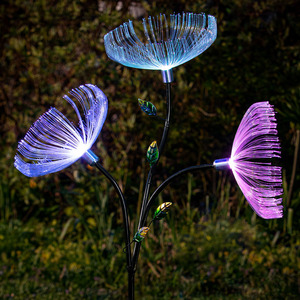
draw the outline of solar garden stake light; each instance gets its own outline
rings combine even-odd
[[[216,160],[211,164],[197,165],[180,170],[166,179],[150,194],[152,178],[166,143],[170,125],[171,111],[171,83],[173,79],[172,69],[197,56],[207,49],[214,42],[217,33],[216,20],[213,16],[205,16],[205,14],[182,13],[170,16],[170,23],[164,15],[142,21],[146,40],[145,44],[136,35],[131,21],[122,25],[105,35],[104,40],[107,55],[112,59],[126,66],[145,69],[161,70],[166,89],[166,104],[167,112],[162,136],[159,145],[156,141],[152,142],[147,151],[147,158],[150,168],[145,186],[137,230],[131,240],[130,235],[127,206],[125,198],[117,182],[105,168],[100,164],[99,159],[90,149],[97,138],[101,130],[107,115],[108,103],[106,96],[97,86],[90,84],[83,85],[68,92],[73,99],[66,95],[63,97],[73,108],[79,120],[78,128],[74,126],[63,114],[53,107],[41,116],[31,127],[23,139],[19,142],[14,166],[25,175],[30,177],[39,176],[59,171],[67,167],[82,157],[91,165],[97,167],[113,185],[119,197],[121,205],[124,225],[125,239],[125,247],[128,275],[128,299],[134,299],[134,276],[140,251],[141,243],[146,236],[154,220],[160,220],[166,216],[172,204],[168,202],[162,204],[157,208],[151,221],[147,227],[147,219],[150,209],[158,196],[170,182],[179,176],[204,169],[213,168],[219,170],[228,168],[232,170],[237,182],[253,210],[260,216],[267,219],[282,217],[282,181],[281,168],[271,164],[271,158],[280,158],[280,147],[277,135],[275,114],[273,106],[266,101],[253,104],[246,113],[239,127],[234,140],[230,158]],[[157,110],[152,103],[139,99],[141,110],[150,116],[157,117]],[[79,112],[77,101],[84,114]],[[130,246],[134,243],[133,251]]]

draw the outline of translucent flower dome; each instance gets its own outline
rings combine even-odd
[[[108,102],[106,97],[102,91],[96,86],[91,84],[86,84],[70,91],[69,94],[78,101],[82,110],[82,115],[74,101],[66,95],[63,98],[71,104],[79,120],[79,124],[77,128],[59,111],[55,108],[51,108],[38,119],[31,127],[23,139],[19,142],[14,165],[20,172],[29,177],[39,176],[59,171],[67,167],[72,164],[87,153],[97,138],[101,130],[107,115]]]
[[[165,15],[161,15],[156,17],[149,17],[148,20],[143,19],[144,38],[138,37],[130,20],[122,25],[111,31],[104,36],[104,41],[106,52],[109,58],[128,67],[153,70],[169,70],[182,64],[194,58],[203,52],[215,41],[217,34],[217,26],[215,17],[209,15],[207,16],[203,13],[198,14],[190,13],[184,13],[180,14],[174,14],[170,15],[169,23]]]
[[[214,162],[215,167],[220,169],[230,167],[239,186],[248,202],[256,213],[261,217],[266,219],[279,218],[283,217],[282,194],[283,194],[282,181],[282,170],[280,166],[274,165],[272,159],[281,157],[281,153],[279,139],[277,135],[275,112],[273,106],[267,101],[263,102],[257,102],[250,107],[245,114],[240,124],[234,139],[230,158],[218,160]]]

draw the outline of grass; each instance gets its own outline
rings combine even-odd
[[[299,236],[273,232],[263,224],[250,225],[243,220],[220,219],[216,221],[204,215],[190,226],[182,217],[174,222],[174,212],[167,220],[154,224],[143,246],[136,276],[136,299],[295,299],[299,293],[297,274],[300,263],[298,249],[300,243]],[[127,276],[121,242],[123,237],[122,231],[118,230],[113,234],[103,235],[98,241],[95,228],[89,224],[94,239],[92,241],[85,232],[75,228],[83,225],[69,225],[67,230],[55,221],[51,224],[35,223],[22,224],[19,220],[0,224],[0,253],[1,257],[0,272],[0,293],[4,299],[77,299],[81,298],[94,299],[126,299]]]
[[[222,175],[216,183],[216,194],[220,195],[219,199],[208,193],[204,197],[199,189],[199,177],[188,176],[185,185],[172,185],[161,194],[157,204],[175,199],[176,188],[180,189],[182,194],[187,196],[181,201],[174,201],[167,219],[154,223],[143,243],[135,281],[136,299],[298,299],[299,292],[298,281],[298,271],[300,266],[299,251],[300,239],[296,220],[293,216],[293,208],[288,209],[283,220],[264,220],[257,218],[233,182]],[[13,218],[9,210],[0,223],[0,296],[5,299],[126,299],[127,289],[127,273],[125,262],[122,225],[119,212],[115,207],[112,188],[105,181],[100,188],[96,181],[90,180],[88,188],[94,201],[85,198],[86,194],[80,181],[70,190],[60,189],[67,202],[61,220],[55,212],[46,219],[33,216],[24,221]],[[136,227],[135,218],[131,218],[131,226],[132,236]],[[131,205],[131,213],[137,215],[137,208]]]

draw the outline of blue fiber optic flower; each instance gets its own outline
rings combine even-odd
[[[194,58],[203,52],[215,41],[217,34],[216,18],[210,15],[207,16],[203,13],[198,14],[190,13],[183,13],[181,14],[171,14],[169,25],[165,15],[161,15],[156,17],[149,17],[148,22],[143,18],[144,37],[145,42],[141,41],[135,32],[131,21],[120,26],[108,33],[104,37],[104,41],[106,52],[109,58],[126,66],[136,68],[166,71],[178,66]]]
[[[73,108],[79,120],[79,124],[77,128],[59,111],[56,108],[52,107],[37,120],[31,127],[23,139],[19,142],[14,165],[20,172],[29,177],[39,176],[59,171],[67,167],[89,152],[91,147],[97,138],[101,130],[107,114],[108,102],[107,98],[103,92],[96,86],[91,84],[86,84],[72,90],[68,93],[72,96],[79,102],[80,106],[77,107],[75,103],[69,96],[65,95],[63,97]],[[79,109],[82,109],[83,117],[81,115]]]

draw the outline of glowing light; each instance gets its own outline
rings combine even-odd
[[[234,169],[235,168],[235,164],[233,160],[230,158],[228,162],[230,167],[230,169]]]
[[[227,159],[216,160],[214,163],[215,167],[220,169],[226,167],[230,167],[238,184],[247,200],[255,212],[264,219],[279,218],[283,217],[282,195],[283,191],[282,184],[282,172],[281,167],[273,165],[270,159],[276,158],[280,158],[281,154],[279,139],[277,135],[275,112],[273,106],[266,102],[259,102],[252,105],[247,111],[242,120],[236,133],[232,148],[230,160],[224,164]]]
[[[144,18],[142,23],[146,42],[142,42],[135,32],[132,21],[129,21],[118,27],[104,36],[104,41],[106,52],[109,58],[126,66],[135,68],[157,70],[169,70],[182,64],[190,60],[204,52],[216,39],[217,31],[216,18],[210,15],[207,16],[203,13],[198,14],[190,13],[183,13],[181,14],[171,14],[169,24],[165,15],[161,15],[156,17],[148,17],[148,23]]]
[[[62,170],[73,163],[85,154],[91,147],[97,138],[101,130],[107,114],[108,101],[103,92],[96,85],[86,84],[70,91],[69,94],[78,101],[83,111],[82,117],[78,108],[73,100],[66,95],[63,98],[71,104],[79,120],[79,126],[75,127],[62,113],[55,108],[52,108],[41,116],[31,127],[23,139],[19,142],[14,164],[17,169],[25,175],[29,177],[40,176]]]
[[[74,159],[77,159],[83,156],[89,149],[90,148],[88,144],[87,144],[81,143],[83,144],[78,144],[77,148],[72,150],[70,153],[72,156],[73,154]]]

